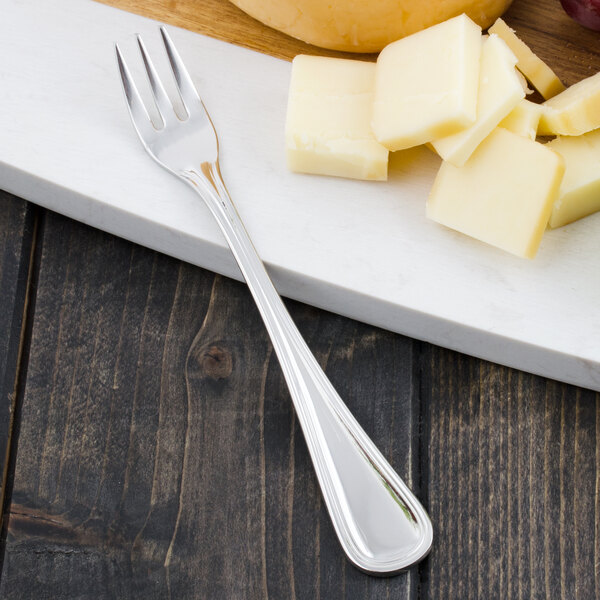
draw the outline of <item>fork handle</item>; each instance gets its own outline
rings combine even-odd
[[[235,257],[263,319],[280,362],[306,441],[329,513],[342,546],[351,562],[361,570],[378,575],[392,574],[413,564],[428,552],[432,538],[431,522],[423,508],[366,434],[344,404],[321,368],[299,332],[268,275],[249,237],[225,186],[217,163],[202,163],[199,170],[187,170],[178,174],[199,193],[216,219]]]

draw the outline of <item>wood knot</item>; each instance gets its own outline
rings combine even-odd
[[[232,354],[229,351],[218,346],[213,345],[203,351],[199,357],[199,366],[204,376],[214,379],[224,379],[230,376],[233,366]]]

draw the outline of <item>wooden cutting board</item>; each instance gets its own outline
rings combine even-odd
[[[289,60],[301,53],[349,57],[373,60],[375,55],[355,55],[321,49],[304,43],[268,27],[250,17],[227,0],[99,0],[106,4],[268,54]],[[514,0],[513,4],[504,17],[507,22],[532,49],[553,68],[566,84],[571,84],[600,70],[600,33],[582,28],[565,14],[558,0]]]

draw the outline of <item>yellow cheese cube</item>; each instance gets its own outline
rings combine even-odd
[[[600,127],[600,73],[598,73],[575,84],[560,94],[544,103],[539,125],[538,134],[543,135],[581,135]]]
[[[462,166],[480,143],[485,139],[505,116],[526,96],[515,66],[517,59],[505,43],[498,36],[491,34],[482,44],[476,121],[471,125],[458,133],[433,141],[432,145],[442,158],[457,166]]]
[[[535,140],[537,136],[537,131],[542,109],[540,105],[524,99],[515,106],[515,107],[499,124],[500,127],[529,138]]]
[[[376,141],[370,127],[375,73],[375,63],[301,55],[293,60],[286,122],[285,137],[287,163],[290,170],[297,172],[337,176],[360,179],[387,180],[388,150]]]
[[[550,98],[563,91],[565,87],[560,80],[547,64],[542,61],[538,56],[534,54],[528,46],[516,36],[514,32],[500,17],[488,31],[496,34],[504,40],[518,59],[517,67],[540,93],[546,99]]]
[[[464,14],[388,45],[379,55],[377,64],[372,126],[377,140],[390,150],[398,150],[422,144],[456,132],[474,122],[476,114],[481,38],[481,29]]]
[[[463,167],[457,167],[447,162],[443,162],[435,181],[427,203],[427,216],[444,225],[519,256],[533,258],[537,251],[564,173],[563,161],[559,155],[541,144],[498,127],[482,143]]]
[[[548,147],[562,155],[564,159],[566,168],[558,198],[554,203],[549,222],[550,227],[556,228],[584,217],[600,210],[600,129],[584,135],[576,137],[560,137],[548,143]]]
[[[529,89],[527,80],[519,70],[517,70],[517,73],[522,86],[524,91],[526,95],[530,95],[534,93],[534,90]]]

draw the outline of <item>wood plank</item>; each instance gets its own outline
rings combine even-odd
[[[13,426],[13,416],[15,412],[16,404],[19,357],[27,294],[28,280],[34,225],[33,209],[28,203],[0,190],[0,425],[0,506],[4,506]],[[0,514],[0,528],[3,523],[3,510]]]
[[[376,56],[335,52],[311,46],[266,26],[246,14],[227,0],[205,0],[200,4],[194,0],[99,0],[107,4],[167,23],[281,58],[290,60],[298,54],[313,54],[370,60],[374,60]],[[557,73],[568,85],[597,72],[600,62],[600,49],[597,33],[583,28],[577,24],[565,14],[558,1],[542,3],[537,0],[516,0],[509,9],[504,18],[517,32]]]
[[[0,590],[2,598],[46,597],[241,598],[416,598],[418,574],[415,570],[392,579],[367,578],[346,562],[323,506],[310,462],[277,361],[246,287],[49,213],[44,229],[39,279],[6,552]],[[291,313],[348,405],[407,482],[417,489],[417,448],[418,398],[411,340],[292,302]]]
[[[598,527],[600,502],[598,483],[600,472],[600,394],[554,382],[427,345],[422,356],[423,382],[424,421],[427,425],[424,446],[426,501],[438,537],[422,575],[423,598],[515,598],[543,598],[588,599],[600,596],[598,562],[600,539]]]

